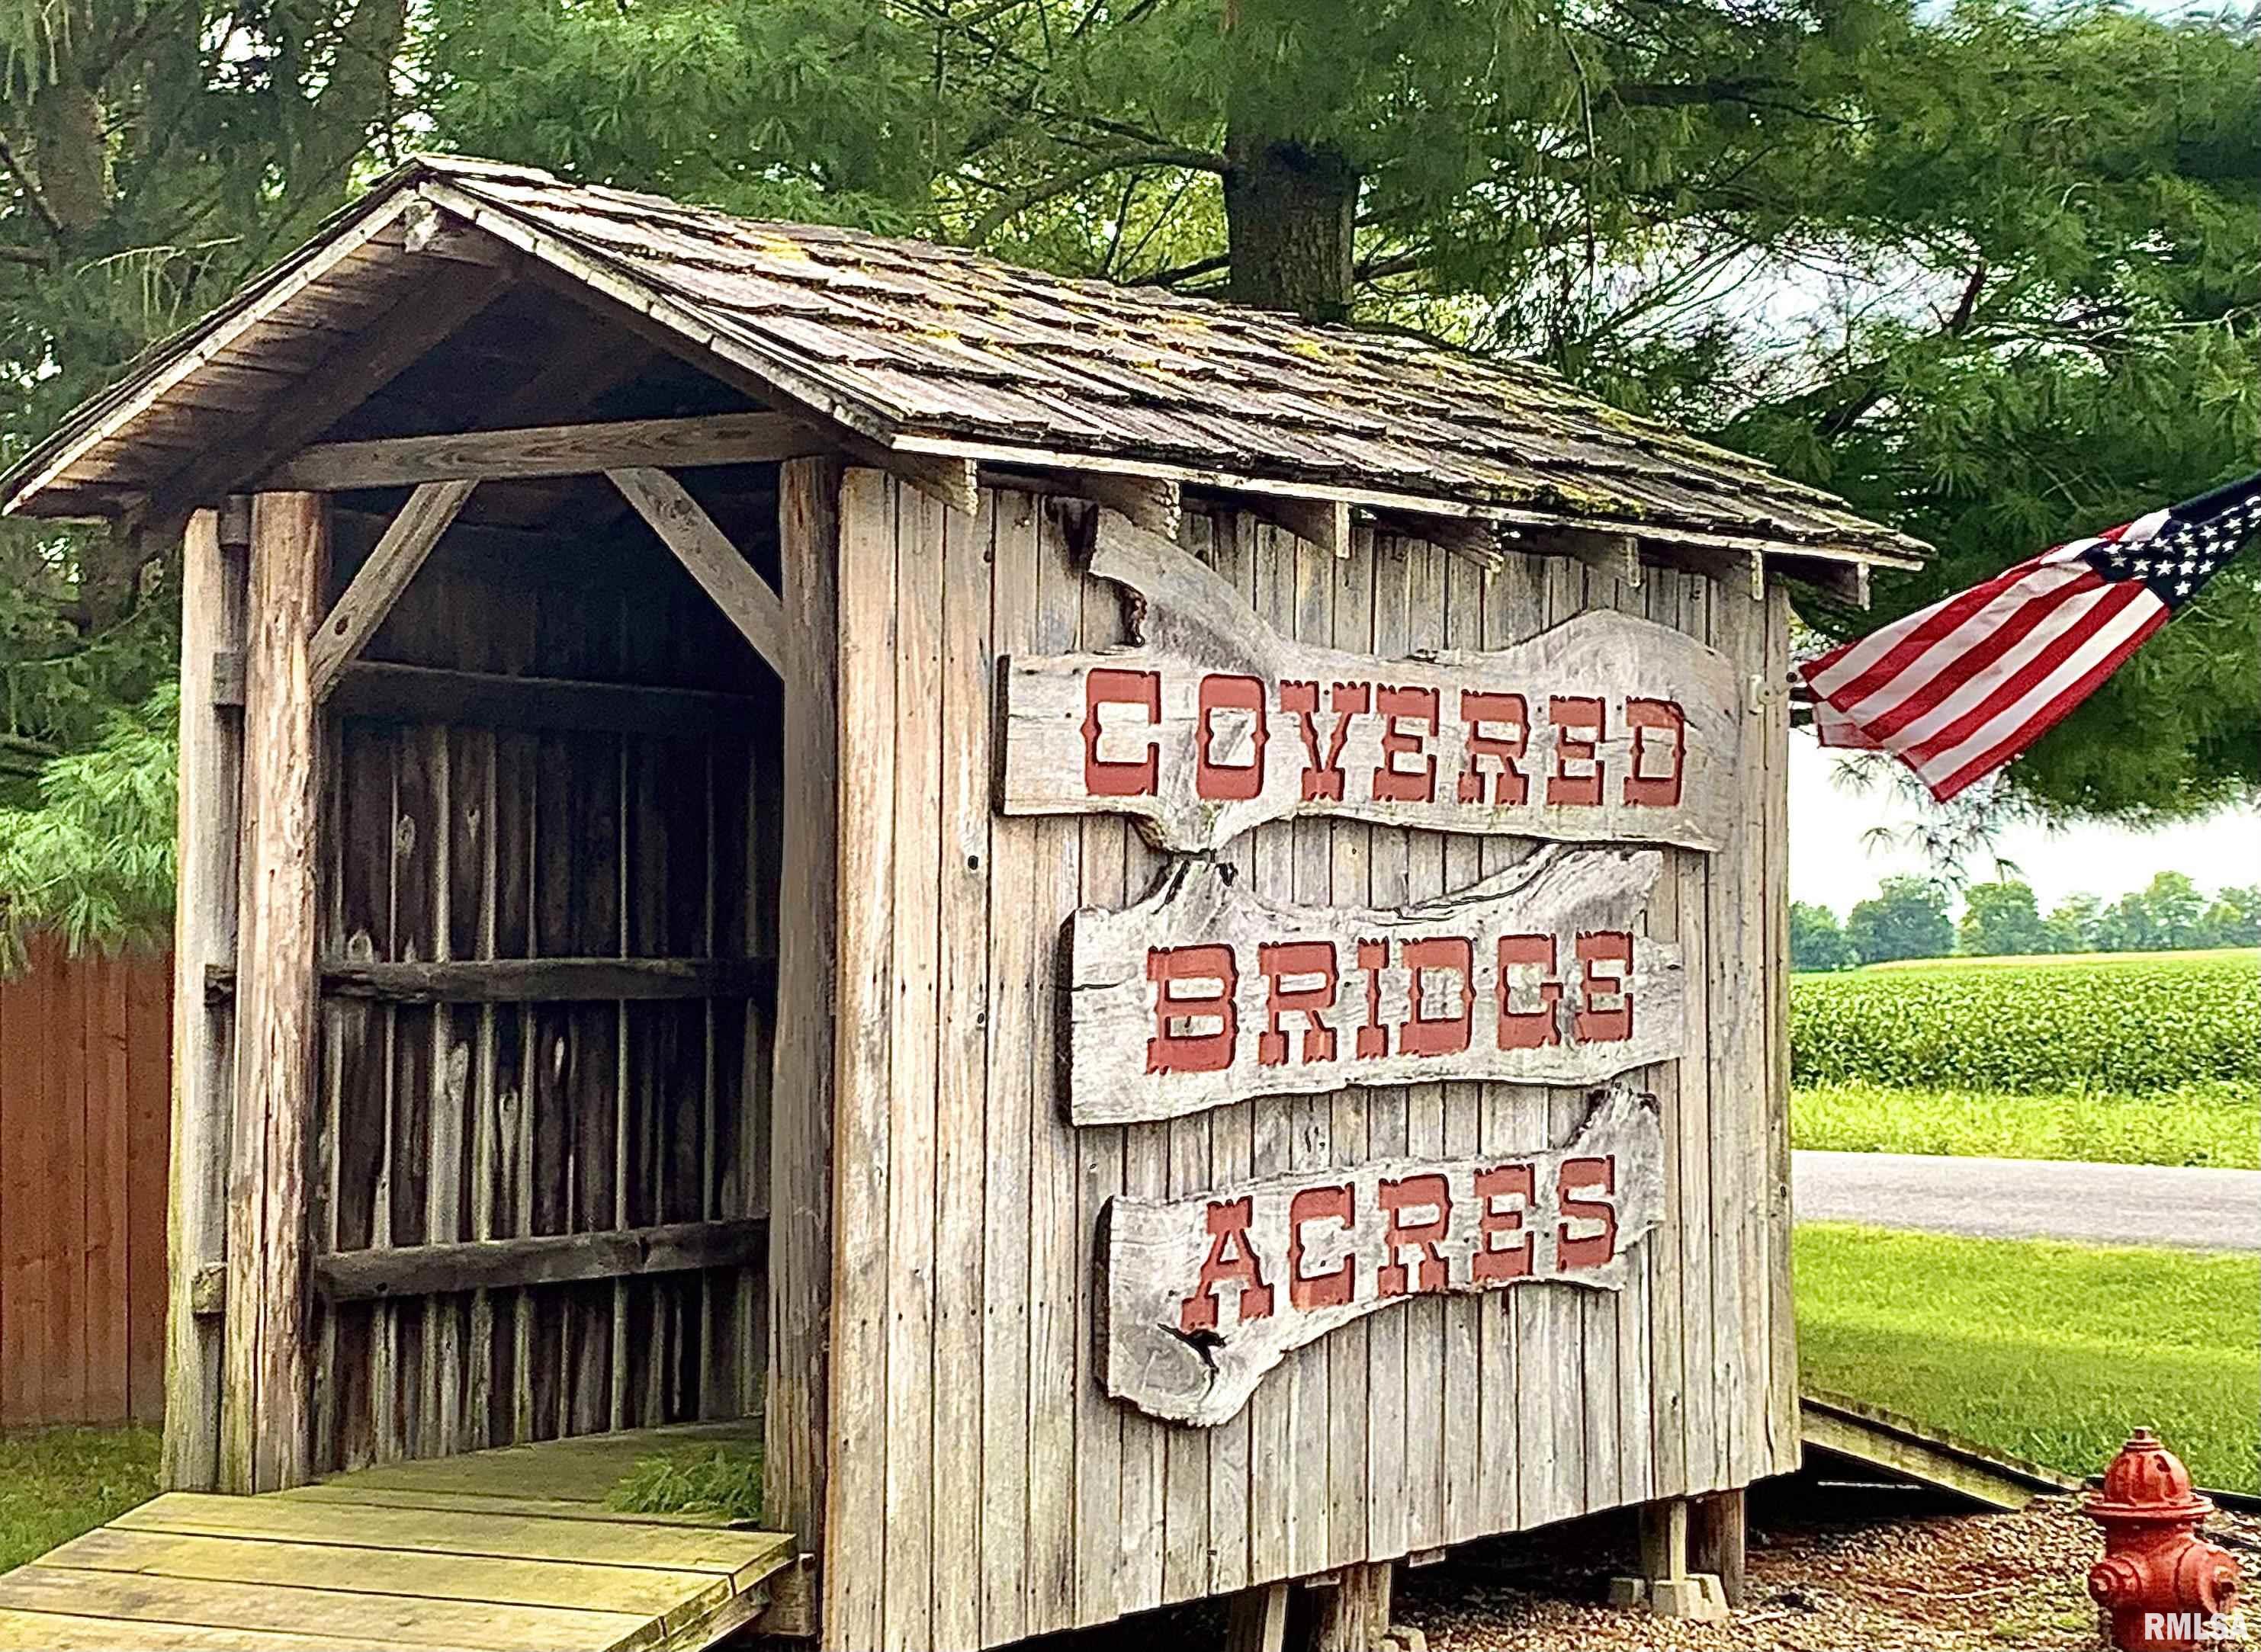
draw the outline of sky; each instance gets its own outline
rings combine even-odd
[[[2103,826],[2081,826],[2056,830],[2020,826],[2005,833],[1999,850],[2035,889],[2043,911],[2072,892],[2088,892],[2110,899],[2143,887],[2163,869],[2186,872],[2207,890],[2226,883],[2261,883],[2261,810],[2245,808],[2148,833]],[[1887,846],[1872,849],[1861,840],[1877,823],[1900,826],[1914,818],[1910,804],[1881,790],[1855,795],[1832,783],[1839,759],[1818,747],[1808,733],[1798,731],[1791,735],[1790,783],[1791,898],[1828,905],[1842,916],[1855,902],[1872,895],[1883,876],[1927,871],[1920,855]],[[1975,878],[1991,875],[1990,866],[1970,868]]]

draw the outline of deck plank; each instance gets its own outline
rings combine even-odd
[[[147,1615],[256,1634],[321,1633],[388,1640],[397,1646],[464,1648],[470,1652],[522,1652],[539,1646],[557,1652],[616,1652],[658,1640],[659,1625],[638,1614],[508,1606],[454,1598],[448,1587],[449,1563],[435,1556],[430,1563],[436,1598],[419,1599],[327,1588],[291,1587],[83,1570],[36,1563],[0,1578],[0,1606],[132,1620]]]
[[[514,1496],[499,1491],[345,1487],[327,1482],[271,1495],[303,1502],[360,1506],[535,1517],[595,1521],[624,1526],[652,1525],[751,1531],[759,1529],[759,1523],[709,1513],[621,1513],[592,1501]]]
[[[154,1577],[345,1590],[350,1593],[620,1613],[661,1618],[669,1628],[709,1611],[735,1593],[731,1580],[706,1572],[621,1565],[462,1555],[437,1563],[426,1555],[407,1551],[101,1528],[42,1557],[40,1566]]]
[[[164,1494],[118,1518],[112,1526],[124,1529],[254,1539],[274,1539],[427,1553],[586,1562],[699,1570],[731,1577],[761,1574],[792,1541],[785,1534],[621,1522],[315,1504],[286,1498],[178,1492]]]
[[[40,1652],[245,1652],[242,1631],[162,1620],[105,1618],[66,1612],[50,1613],[0,1607],[0,1648],[40,1648]],[[313,1634],[269,1632],[259,1639],[260,1652],[398,1652],[398,1642],[391,1638],[374,1639]]]
[[[759,1444],[759,1425],[744,1420],[635,1430],[385,1465],[289,1491],[250,1496],[168,1492],[0,1580],[0,1652],[13,1648],[217,1651],[254,1645],[273,1652],[411,1652],[443,1647],[489,1652],[700,1652],[757,1618],[771,1601],[770,1577],[794,1563],[795,1540],[710,1514],[634,1514],[607,1510],[604,1499],[639,1461],[689,1446]]]
[[[350,1490],[441,1491],[504,1494],[536,1498],[601,1503],[639,1462],[689,1447],[759,1444],[757,1426],[741,1422],[678,1425],[489,1449],[460,1455],[396,1462],[335,1477],[323,1484]]]

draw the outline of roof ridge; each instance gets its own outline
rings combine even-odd
[[[515,180],[568,189],[585,188],[545,169],[448,152],[419,150],[406,156],[401,168],[440,173],[443,175]]]

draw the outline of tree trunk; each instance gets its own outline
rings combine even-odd
[[[1342,319],[1349,311],[1353,282],[1353,228],[1360,177],[1347,157],[1332,146],[1246,132],[1236,126],[1229,137],[1224,186],[1231,263],[1227,296],[1236,302],[1295,312],[1310,320]]]
[[[109,211],[108,156],[102,104],[95,90],[68,79],[42,87],[32,100],[30,117],[39,194],[65,236],[76,239],[101,224]]]

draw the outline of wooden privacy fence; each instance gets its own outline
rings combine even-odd
[[[27,972],[0,983],[0,1427],[69,1422],[161,1421],[162,1411],[169,1073],[170,959],[148,954],[73,959],[53,940],[34,938]]]

